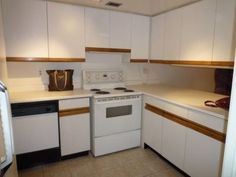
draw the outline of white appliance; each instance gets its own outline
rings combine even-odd
[[[141,118],[141,93],[130,90],[124,87],[125,85],[123,79],[123,72],[119,70],[109,70],[103,71],[87,70],[83,72],[83,88],[89,90],[93,91],[92,106],[92,152],[94,156],[98,156],[110,153],[127,149],[140,146]]]
[[[7,89],[3,83],[1,81],[0,83],[0,124],[1,128],[0,128],[1,150],[0,148],[1,154],[0,159],[1,165],[0,163],[1,174],[0,174],[2,177],[12,163],[13,161],[13,142],[12,131],[11,118],[12,120],[10,106]]]

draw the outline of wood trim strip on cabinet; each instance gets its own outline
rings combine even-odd
[[[70,109],[60,110],[59,112],[59,116],[62,117],[76,115],[81,114],[88,113],[90,112],[90,108],[88,107],[82,107],[80,108],[76,108]]]
[[[148,63],[149,60],[147,59],[130,59],[130,63]]]
[[[85,58],[42,58],[34,57],[36,58],[32,57],[6,57],[7,62],[85,62]]]
[[[121,53],[131,53],[131,49],[114,48],[105,48],[91,47],[85,47],[85,51],[88,52],[106,52]]]
[[[219,132],[215,130],[200,124],[187,119],[176,115],[167,111],[161,109],[147,103],[145,105],[145,109],[146,109],[167,119],[175,122],[179,124],[194,130],[205,135],[215,139],[221,142],[225,143],[226,135],[223,133]]]
[[[196,61],[180,60],[162,60],[159,59],[155,60],[149,60],[149,63],[154,64],[167,64],[184,65],[192,65],[209,66],[221,66],[232,67],[234,66],[234,62],[232,61]]]

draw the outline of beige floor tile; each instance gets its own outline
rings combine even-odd
[[[136,148],[111,154],[95,158],[91,155],[63,161],[42,166],[26,170],[19,171],[19,177],[184,177],[170,165],[150,150],[148,149]]]
[[[126,173],[125,169],[121,167],[116,167],[118,168],[115,168],[107,170],[103,170],[103,171],[101,170],[97,172],[98,177],[129,177],[128,173]]]
[[[18,177],[43,177],[43,167],[41,166],[37,166],[39,167],[36,167],[24,170],[19,171],[18,175],[20,176]]]

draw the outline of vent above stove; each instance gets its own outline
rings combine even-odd
[[[105,4],[106,6],[115,7],[117,8],[121,6],[122,4],[123,3],[119,3],[110,1]]]

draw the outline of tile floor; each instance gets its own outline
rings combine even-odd
[[[77,158],[41,166],[30,169],[19,171],[19,177],[182,177],[184,176],[157,155],[148,149],[137,148],[133,149],[115,153],[108,155],[94,158],[92,155]]]

